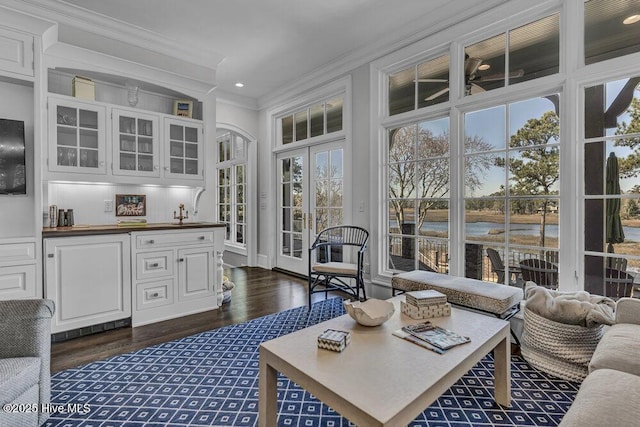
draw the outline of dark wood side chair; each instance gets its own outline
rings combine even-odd
[[[634,288],[633,283],[635,278],[630,274],[621,270],[610,268],[605,268],[604,289],[603,295],[614,299],[618,299],[624,297],[633,297]]]
[[[505,284],[505,267],[501,257],[499,253],[495,249],[491,248],[487,248],[486,251],[492,267],[492,271],[497,275],[497,282]]]
[[[524,281],[534,281],[538,286],[542,286],[547,288],[556,290],[558,287],[558,269],[556,265],[550,262],[540,259],[534,258],[531,258],[520,261],[520,266],[522,277]]]
[[[345,292],[356,300],[362,299],[366,300],[363,275],[364,271],[364,254],[366,250],[369,234],[364,228],[348,225],[342,225],[324,229],[318,235],[309,249],[308,279],[309,289],[308,303],[311,307],[311,294],[318,292],[325,292],[325,299],[329,290],[336,290]]]

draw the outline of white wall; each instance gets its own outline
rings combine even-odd
[[[239,128],[250,135],[255,139],[258,139],[259,125],[259,114],[257,109],[244,106],[218,98],[216,105],[216,118],[218,126],[224,126],[225,124],[229,124]]]
[[[32,87],[4,82],[0,82],[0,90],[3,102],[0,102],[0,118],[25,121],[26,165],[27,195],[0,195],[0,238],[21,237],[32,237],[35,232],[34,218],[35,220],[34,171],[34,92]]]

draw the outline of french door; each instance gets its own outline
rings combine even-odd
[[[343,143],[335,142],[279,153],[277,159],[278,186],[277,191],[277,245],[276,266],[282,269],[306,275],[308,267],[308,249],[318,232],[327,227],[343,224],[344,217],[343,201],[344,189],[344,158]]]

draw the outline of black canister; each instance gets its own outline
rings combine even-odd
[[[59,209],[58,212],[58,227],[61,227],[66,226],[66,214],[64,210],[65,209]]]

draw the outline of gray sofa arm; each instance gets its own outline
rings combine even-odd
[[[37,357],[41,360],[40,373],[39,404],[49,403],[51,382],[50,376],[51,340],[51,321],[55,308],[53,300],[34,299],[32,300],[14,300],[0,301],[0,358]],[[37,417],[40,425],[50,416],[47,412],[40,412]]]
[[[627,323],[636,324],[640,325],[640,299],[630,298],[622,298],[617,301],[615,315],[616,313],[616,323]]]
[[[23,357],[30,356],[50,359],[50,341],[51,319],[54,312],[54,302],[49,300],[36,299],[34,300],[16,300],[0,301],[0,358]]]

